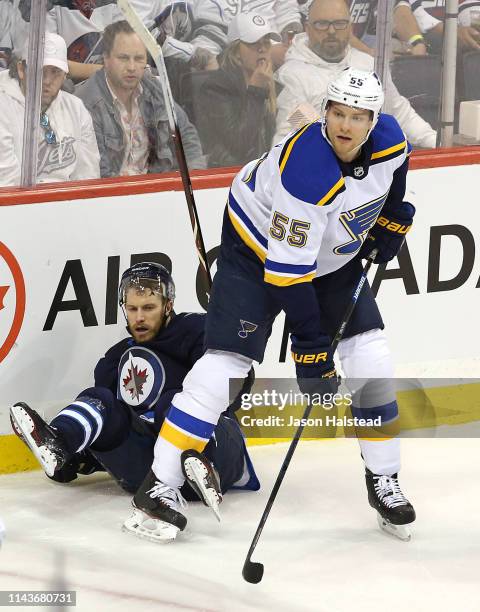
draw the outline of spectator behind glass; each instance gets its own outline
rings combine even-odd
[[[37,175],[38,182],[68,181],[95,178],[99,178],[99,155],[90,115],[81,101],[77,97],[60,90],[68,71],[66,46],[63,39],[56,34],[46,33],[41,101],[41,113],[38,124],[39,140]],[[2,144],[0,148],[0,186],[20,185],[23,144],[23,132],[25,108],[26,74],[26,51],[29,43],[25,42],[24,50],[16,52],[9,69],[0,74],[0,137]]]
[[[176,165],[170,135],[166,109],[159,80],[145,72],[147,61],[147,53],[144,45],[126,20],[109,25],[104,32],[104,68],[97,72],[77,88],[76,92],[91,113],[101,158],[100,165],[102,177],[166,172],[176,169]],[[180,107],[176,105],[177,118],[189,167],[193,169],[204,169],[206,164],[196,130]]]
[[[13,6],[10,0],[0,0],[0,71],[8,67],[13,46],[11,33],[14,10]]]
[[[370,55],[351,47],[349,43],[351,31],[350,13],[344,0],[314,0],[310,6],[308,20],[306,24],[306,33],[295,36],[282,67],[278,70],[276,77],[283,87],[278,99],[277,129],[274,140],[276,143],[301,122],[301,115],[305,114],[305,123],[320,115],[323,100],[326,93],[328,83],[347,67],[370,71],[374,69],[374,58]],[[426,148],[433,148],[436,144],[436,134],[429,124],[420,117],[411,106],[407,99],[401,96],[393,83],[389,74],[386,80],[386,95],[385,112],[394,115],[411,143]],[[294,123],[290,117],[297,109],[298,121]]]
[[[269,22],[274,32],[279,33],[284,44],[275,46],[276,63],[281,64],[288,45],[294,34],[303,30],[297,0],[191,0],[187,2],[174,2],[170,0],[164,0],[164,10],[156,19],[165,56],[187,62],[195,69],[201,70],[205,69],[212,70],[216,68],[215,59],[225,48],[227,44],[226,34],[229,23],[241,13],[253,12],[262,16]]]
[[[397,45],[393,52],[413,55],[424,55],[428,52],[425,41],[407,0],[396,0],[393,15],[393,31]],[[355,47],[374,56],[376,44],[376,25],[378,0],[350,0],[350,10],[353,34],[350,44]]]
[[[261,155],[270,147],[275,127],[276,95],[270,56],[271,39],[280,40],[279,35],[274,32],[269,23],[262,16],[252,13],[241,13],[230,22],[227,36],[228,44],[220,59],[220,69],[209,76],[200,89],[196,107],[200,109],[196,119],[203,145],[211,167],[240,165]]]
[[[102,34],[105,27],[110,24],[124,19],[124,15],[118,6],[116,0],[63,0],[54,4],[52,0],[49,0],[49,10],[46,20],[46,29],[60,35],[65,39],[68,51],[69,69],[69,77],[76,82],[85,80],[101,68],[101,61],[103,49],[102,42]],[[163,0],[129,0],[132,6],[142,21],[149,25],[149,17],[151,13],[155,13]],[[29,11],[30,0],[20,0],[25,3],[28,10],[24,10],[25,16],[29,18]]]
[[[409,0],[414,15],[431,48],[432,53],[441,53],[443,35],[443,22],[445,15],[445,0],[428,1],[418,0]],[[480,8],[480,4],[478,0],[459,0],[458,29],[458,40],[459,48],[463,51],[476,50],[480,50],[480,32],[471,23],[471,12]]]

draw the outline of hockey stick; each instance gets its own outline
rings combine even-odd
[[[293,438],[279,472],[251,544],[243,567],[242,574],[243,578],[248,582],[256,584],[262,580],[264,569],[264,565],[258,562],[251,561],[251,557],[257,544],[270,512],[292,457],[303,432],[304,426],[303,424],[298,427]],[[375,259],[378,252],[375,248],[368,258],[354,292],[337,331],[331,345],[332,352],[334,352],[343,336],[344,332],[353,312],[371,266]],[[311,402],[309,403],[303,415],[301,423],[305,423],[308,418],[312,408]]]
[[[174,142],[177,160],[184,190],[198,256],[204,277],[206,292],[210,294],[212,280],[208,264],[203,237],[201,230],[189,172],[175,110],[175,105],[161,48],[132,7],[129,0],[118,0],[118,5],[132,28],[142,41],[152,57],[155,63],[160,79],[163,95],[165,101],[171,135]]]

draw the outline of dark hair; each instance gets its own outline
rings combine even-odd
[[[103,55],[109,57],[114,45],[117,34],[123,33],[127,34],[131,34],[135,33],[133,29],[130,24],[126,20],[122,20],[108,25],[105,29],[103,35]]]

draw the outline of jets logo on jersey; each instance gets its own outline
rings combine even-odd
[[[253,333],[257,328],[258,326],[255,324],[244,320],[240,320],[241,330],[238,331],[238,336],[243,339],[246,339],[249,333]]]
[[[334,252],[338,255],[350,255],[356,252],[361,246],[369,230],[374,224],[386,199],[388,192],[386,194],[354,209],[341,213],[339,217],[340,221],[351,238],[351,240],[334,248]]]
[[[118,381],[117,398],[134,407],[142,407],[149,408],[155,405],[159,398],[165,383],[165,372],[163,364],[157,355],[152,351],[144,347],[136,346],[125,351],[120,360],[118,371]]]

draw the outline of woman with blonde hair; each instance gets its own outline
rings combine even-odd
[[[230,22],[227,35],[228,45],[219,58],[220,69],[214,73],[205,81],[200,89],[197,108],[203,109],[201,114],[194,119],[200,134],[204,151],[208,156],[210,167],[233,166],[240,165],[261,155],[270,148],[275,128],[276,96],[271,57],[271,39],[280,40],[280,36],[273,31],[269,24],[262,16],[251,13],[241,13]]]

